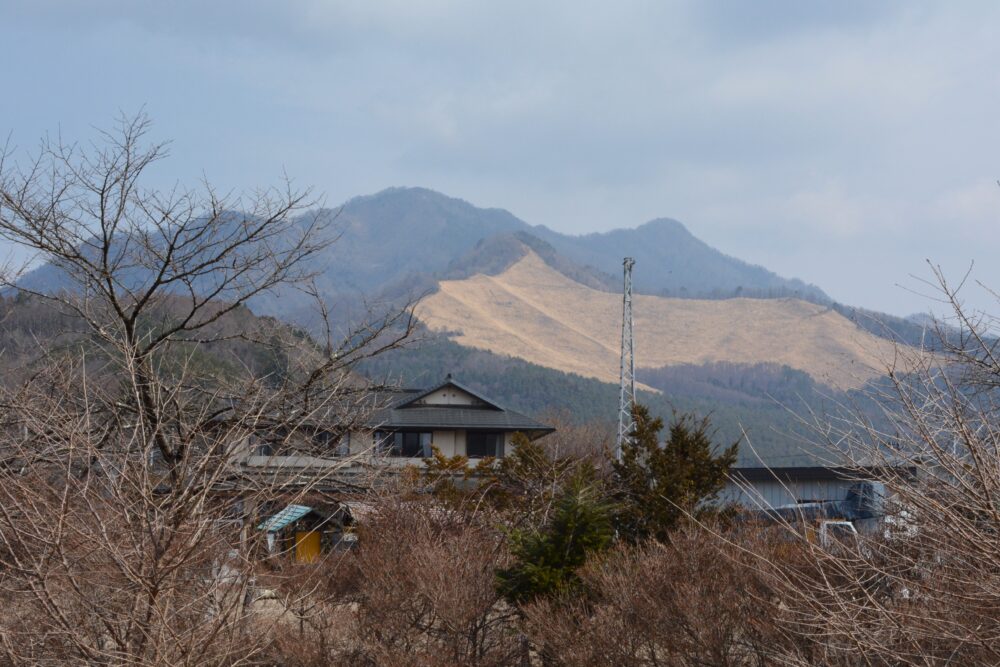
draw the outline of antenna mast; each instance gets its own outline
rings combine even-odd
[[[635,263],[633,258],[627,257],[623,259],[624,275],[623,308],[621,350],[619,421],[615,453],[616,460],[621,461],[624,445],[632,440],[634,428],[635,381],[634,374],[635,370],[633,336],[632,293],[632,269]]]

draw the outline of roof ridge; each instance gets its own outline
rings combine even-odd
[[[449,373],[443,382],[429,389],[406,401],[395,406],[395,409],[402,409],[407,408],[426,397],[448,386],[452,386],[457,388],[485,403],[495,409],[500,411],[509,412],[506,408],[495,401],[485,397],[454,379],[450,373]],[[439,406],[442,407],[458,407],[456,406]]]

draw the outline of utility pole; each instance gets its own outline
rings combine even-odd
[[[633,258],[627,257],[623,259],[624,275],[620,378],[619,422],[615,453],[616,460],[621,462],[624,445],[632,440],[635,423],[633,413],[635,401],[635,368],[633,338],[632,292],[632,269],[635,263]]]

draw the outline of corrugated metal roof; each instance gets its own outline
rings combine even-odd
[[[291,504],[258,526],[258,530],[265,530],[268,532],[276,532],[303,517],[313,510],[311,507],[300,505]]]
[[[885,466],[861,466],[857,467],[835,466],[793,466],[755,467],[734,467],[729,470],[729,478],[751,482],[775,481],[788,482],[802,482],[816,480],[828,481],[833,480],[859,480],[876,478],[880,475],[884,475],[889,470],[912,472],[915,468],[904,466],[889,467]]]

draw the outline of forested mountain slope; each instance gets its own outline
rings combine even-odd
[[[339,208],[309,211],[299,218],[302,226],[319,216],[333,222],[327,232],[331,244],[326,251],[310,259],[308,270],[315,273],[314,285],[330,307],[343,310],[345,317],[356,316],[360,304],[435,292],[439,280],[500,273],[523,256],[524,246],[532,249],[557,271],[587,286],[616,292],[620,290],[622,256],[633,256],[638,262],[634,277],[637,292],[686,298],[775,297],[797,296],[811,302],[829,305],[873,333],[919,344],[924,328],[913,322],[832,303],[821,290],[720,253],[693,236],[680,222],[661,218],[633,228],[582,236],[564,235],[540,225],[532,226],[502,209],[479,208],[467,202],[422,188],[391,188],[372,195],[352,198]],[[254,311],[307,326],[317,304],[300,291],[285,289],[262,294],[250,303]],[[45,263],[19,280],[21,285],[41,292],[75,287],[58,267]]]
[[[727,296],[736,292],[757,296],[797,294],[814,301],[827,299],[820,290],[794,279],[787,279],[718,252],[694,237],[680,222],[659,219],[632,229],[582,236],[558,233],[541,225],[532,226],[503,209],[485,208],[423,188],[391,188],[372,195],[353,198],[337,209],[313,211],[303,215],[304,222],[321,215],[335,220],[330,233],[337,238],[328,251],[312,262],[317,288],[333,302],[347,303],[360,297],[415,295],[433,291],[440,278],[498,272],[518,258],[509,256],[522,243],[534,248],[552,267],[589,286],[614,290],[619,286],[622,256],[635,256],[642,267],[635,275],[638,291],[685,296]],[[302,321],[310,306],[297,294],[264,295],[253,304],[260,312]]]
[[[746,428],[772,463],[808,460],[807,438],[785,407],[802,400],[822,410],[829,394],[836,399],[877,377],[887,355],[885,337],[920,344],[924,326],[834,304],[819,290],[726,256],[700,242],[677,221],[657,220],[636,228],[578,237],[527,224],[502,209],[480,209],[464,201],[421,188],[396,188],[350,200],[340,209],[308,212],[299,219],[303,226],[318,215],[332,218],[329,249],[309,260],[316,291],[345,328],[371,311],[391,311],[409,296],[428,294],[417,312],[434,334],[428,344],[366,363],[367,372],[418,385],[431,385],[450,371],[518,410],[537,416],[553,409],[580,421],[614,420],[617,396],[622,256],[635,256],[637,360],[643,400],[665,417],[674,409],[712,415],[723,439],[734,439]],[[57,330],[29,299],[12,315],[13,291],[1,305],[0,352],[4,367],[44,348],[88,344],[61,321]],[[259,330],[262,324],[290,332],[268,316],[309,327],[317,305],[301,290],[286,289],[262,294],[227,322],[232,331]],[[278,379],[288,361],[234,339],[229,345],[192,346],[191,358],[214,375],[239,374],[244,367]],[[22,283],[41,292],[74,288],[55,266],[41,266]]]
[[[451,262],[473,248],[480,241],[499,234],[525,232],[547,243],[557,254],[574,263],[611,276],[619,276],[622,257],[632,255],[644,267],[635,284],[638,290],[650,292],[686,290],[692,295],[717,291],[727,293],[741,287],[746,290],[783,290],[811,297],[825,297],[819,289],[795,280],[784,279],[771,272],[719,252],[694,237],[679,221],[658,219],[632,229],[619,229],[608,233],[576,236],[556,232],[542,225],[532,226],[503,209],[485,208],[423,188],[391,188],[372,195],[351,199],[341,207],[336,224],[343,234],[330,255],[336,263],[329,268],[346,283],[367,291],[414,273],[438,273],[446,270]]]
[[[284,350],[270,343],[292,338],[303,343],[297,349],[309,355],[314,347],[304,332],[268,317],[258,317],[247,308],[237,308],[204,330],[202,338],[219,338],[211,343],[201,341],[176,345],[168,355],[157,359],[159,372],[170,373],[183,369],[192,382],[214,383],[251,377],[262,379],[267,384],[280,385],[293,364]],[[21,294],[15,297],[0,296],[0,382],[13,383],[31,374],[40,360],[65,358],[68,363],[85,362],[89,377],[98,382],[116,371],[105,345],[76,314],[46,299]],[[154,317],[140,322],[139,327],[152,332],[173,321],[178,315],[167,301],[157,309]]]
[[[740,465],[811,465],[831,454],[817,443],[819,436],[795,417],[795,413],[837,411],[838,404],[861,398],[854,392],[847,394],[819,385],[803,372],[775,365],[709,364],[640,370],[639,380],[656,391],[639,391],[638,400],[650,407],[652,412],[669,420],[673,412],[709,415],[715,430],[715,442],[730,443],[747,435],[751,442],[740,447]],[[556,370],[516,358],[462,346],[441,335],[428,335],[417,345],[366,361],[360,369],[378,381],[396,382],[414,388],[433,386],[449,373],[466,385],[489,396],[506,407],[526,413],[544,421],[548,419],[601,424],[607,432],[615,431],[619,385]]]

